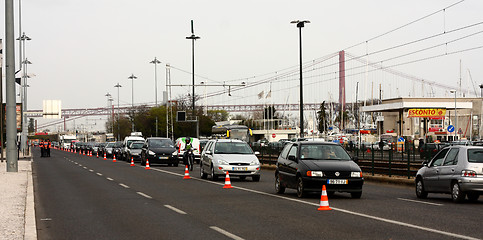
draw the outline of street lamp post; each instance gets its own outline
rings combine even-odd
[[[158,106],[157,101],[157,64],[162,63],[155,57],[150,63],[154,64],[155,68],[154,67],[155,79],[155,104],[156,108]]]
[[[26,113],[26,100],[25,102],[26,96],[26,87],[25,87],[27,84],[26,80],[27,76],[27,69],[26,71],[27,64],[32,64],[26,59],[26,55],[25,46],[26,46],[25,41],[29,41],[32,40],[31,38],[24,34],[26,33],[24,31],[22,34],[17,40],[19,40],[22,51],[20,54],[21,67],[22,71],[22,76],[20,84],[21,88],[20,89],[22,108],[22,113]],[[22,151],[25,151],[27,143],[27,123],[25,114],[24,114],[21,119],[22,123],[22,131],[21,136],[20,147]]]
[[[454,107],[455,113],[455,119],[454,134],[454,141],[456,141],[457,131],[458,131],[457,124],[457,113],[456,108],[457,110],[456,103],[456,90],[450,90],[451,93],[454,93],[454,97],[455,103]]]
[[[192,112],[193,118],[195,115],[195,58],[194,54],[195,40],[200,39],[200,37],[199,36],[195,36],[194,31],[193,24],[193,20],[191,20],[191,31],[192,35],[185,38],[192,40]]]
[[[300,59],[299,57],[300,73],[300,137],[303,138],[304,136],[304,127],[303,106],[303,83],[302,62],[302,28],[304,27],[305,23],[309,23],[311,22],[307,20],[299,21],[301,20],[296,20],[291,22],[292,24],[296,24],[296,27],[299,28],[299,53]]]
[[[134,102],[133,97],[134,92],[133,89],[133,83],[136,78],[137,80],[137,78],[133,73],[132,75],[127,78],[130,79],[132,82],[132,112],[133,110],[132,115],[132,132],[134,132],[134,105],[133,100]]]
[[[119,118],[120,114],[119,95],[119,91],[120,87],[122,87],[118,82],[117,85],[113,86],[117,88],[117,92],[118,96],[117,100],[118,104],[117,109],[117,122],[118,132],[118,136],[117,140],[120,141],[120,125],[119,123],[120,117]]]
[[[112,96],[109,92],[104,95],[107,97],[107,104],[108,108],[111,108],[112,104]],[[114,120],[111,116],[111,122],[112,126],[111,129],[113,129]],[[109,122],[109,118],[108,116],[108,120]]]

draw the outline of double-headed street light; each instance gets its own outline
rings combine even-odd
[[[117,92],[118,96],[117,100],[118,104],[117,109],[117,120],[118,132],[118,136],[117,140],[120,141],[120,126],[119,122],[120,118],[120,113],[119,96],[119,91],[120,87],[122,87],[118,82],[117,85],[113,86],[117,88]]]
[[[305,23],[310,23],[310,21],[306,20],[296,20],[291,22],[292,24],[296,24],[297,28],[299,28],[299,53],[300,59],[299,57],[300,73],[300,137],[303,138],[304,136],[304,127],[303,106],[303,84],[302,63],[302,28],[304,27]]]
[[[157,85],[157,64],[161,63],[156,57],[149,63],[154,64],[155,68],[154,67],[155,79],[155,104],[156,108],[158,106],[157,101],[157,88],[158,90]]]
[[[132,82],[132,112],[133,110],[132,114],[133,112],[132,117],[132,132],[134,132],[134,102],[133,104],[134,100],[133,95],[134,94],[133,85],[134,80],[138,78],[133,74],[127,78],[130,79]]]
[[[26,49],[25,51],[26,46],[25,41],[29,41],[32,40],[31,38],[24,34],[26,33],[24,31],[22,34],[17,40],[19,40],[21,53],[20,51],[20,63],[21,63],[20,67],[22,70],[22,77],[20,83],[20,91],[22,107],[22,113],[26,113],[27,108],[26,107],[26,95],[27,75],[27,64],[31,64],[31,62],[29,62],[25,56],[26,56]],[[22,151],[26,151],[25,150],[27,146],[27,130],[28,132],[27,123],[27,119],[25,115],[23,115],[21,121],[22,121],[21,146]]]

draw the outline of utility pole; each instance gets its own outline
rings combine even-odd
[[[7,172],[18,172],[18,162],[16,134],[17,131],[16,126],[16,101],[15,78],[15,49],[14,27],[13,0],[5,0],[5,6],[6,52],[6,129],[7,137],[6,146],[7,150],[6,154],[7,162]]]

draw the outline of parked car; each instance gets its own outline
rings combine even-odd
[[[118,158],[120,154],[120,149],[122,145],[122,142],[118,141],[119,142],[111,142],[107,143],[106,147],[105,148],[106,156],[109,157],[113,157],[115,154],[117,159]]]
[[[130,162],[131,160],[131,159],[135,162],[142,162],[142,158],[141,154],[144,143],[144,142],[139,141],[135,141],[130,144],[129,148],[127,148],[127,153],[125,161]]]
[[[215,139],[208,142],[201,156],[200,169],[200,176],[205,179],[210,174],[213,181],[217,180],[219,176],[225,176],[227,171],[231,176],[236,176],[243,180],[247,177],[251,177],[253,181],[258,182],[260,179],[260,163],[256,155],[259,152],[254,152],[245,141],[232,139]]]
[[[470,201],[477,201],[480,195],[483,194],[483,147],[473,146],[465,146],[460,145],[448,147],[443,149],[429,161],[425,161],[422,168],[417,172],[415,182],[417,198],[426,198],[429,193],[450,193],[454,202],[462,202],[467,196]]]
[[[276,163],[275,178],[275,189],[277,193],[284,193],[286,188],[292,188],[297,190],[297,197],[304,197],[307,192],[320,192],[325,184],[328,195],[332,195],[336,192],[349,192],[352,198],[360,198],[362,194],[362,189],[364,180],[362,176],[362,171],[356,162],[357,158],[353,158],[345,151],[341,145],[335,143],[327,142],[302,141],[287,144],[280,154]]]
[[[425,143],[419,146],[419,150],[420,158],[428,160],[432,158],[442,149],[448,146],[449,146],[449,144],[443,143]]]
[[[380,142],[378,141],[372,144],[372,146],[373,150],[378,151],[380,151]],[[391,148],[391,147],[388,142],[382,141],[383,143],[383,150],[386,151],[390,150]]]
[[[122,144],[121,152],[120,156],[121,157],[115,156],[118,157],[118,160],[127,160],[128,154],[128,150],[132,142],[138,141],[139,142],[144,142],[145,140],[140,132],[132,132],[130,136],[126,136],[123,141]]]
[[[177,167],[179,163],[179,160],[177,156],[177,151],[174,144],[171,139],[167,138],[151,137],[146,139],[145,143],[143,145],[141,155],[141,165],[146,165],[146,159],[148,159],[150,163],[168,164],[168,166],[173,166]]]

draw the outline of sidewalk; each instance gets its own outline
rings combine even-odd
[[[24,239],[28,240],[37,238],[35,218],[34,199],[33,189],[31,157],[21,154],[18,163],[18,172],[7,172],[6,160],[0,161],[0,240],[11,240]]]

